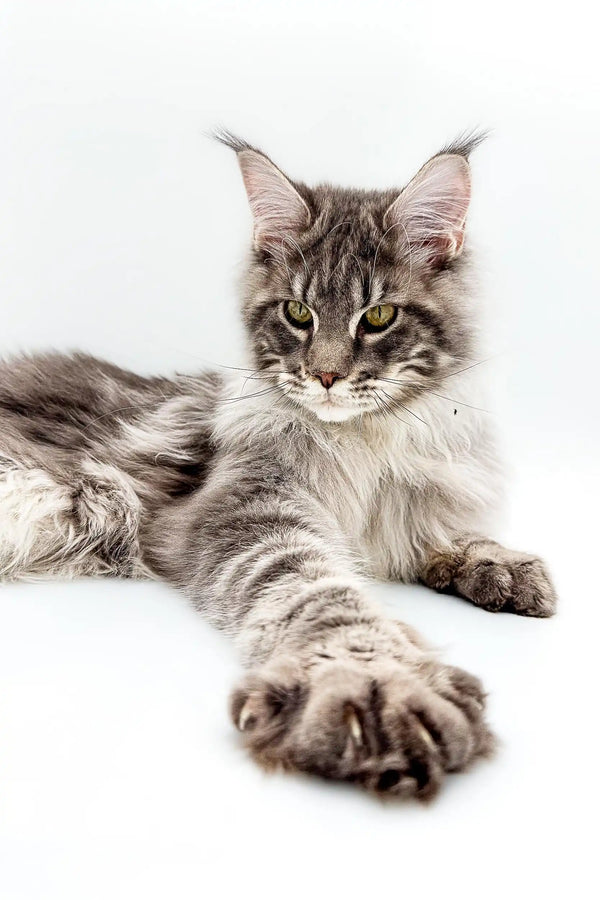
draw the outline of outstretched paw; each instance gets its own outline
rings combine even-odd
[[[476,757],[488,754],[494,743],[483,718],[484,696],[479,680],[461,670],[425,659],[417,668],[389,659],[376,659],[367,663],[332,660],[311,665],[297,661],[275,661],[251,674],[232,696],[231,713],[252,755],[266,768],[278,767],[356,783],[379,794],[428,799],[438,791],[445,773],[464,770]]]

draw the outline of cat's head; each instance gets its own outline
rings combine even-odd
[[[472,338],[469,313],[469,280],[464,249],[465,225],[470,196],[469,152],[483,139],[479,134],[454,143],[429,160],[403,190],[371,191],[338,188],[325,184],[310,188],[289,179],[264,153],[228,133],[219,133],[218,138],[236,151],[254,221],[253,247],[243,295],[243,316],[258,377],[275,379],[290,402],[302,405],[323,421],[342,421],[364,413],[387,413],[432,389],[468,359]]]

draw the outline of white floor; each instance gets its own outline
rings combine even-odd
[[[7,900],[125,898],[360,896],[380,890],[399,897],[409,890],[422,898],[547,895],[591,896],[596,877],[592,843],[597,799],[597,674],[594,654],[599,620],[597,588],[590,587],[592,560],[577,548],[586,519],[585,502],[573,503],[574,475],[564,470],[551,486],[546,472],[522,473],[513,510],[511,534],[524,547],[524,536],[550,559],[561,593],[560,615],[548,622],[484,613],[458,600],[436,595],[418,587],[379,586],[375,589],[391,614],[416,624],[451,660],[482,675],[489,690],[489,715],[502,744],[496,758],[465,775],[452,777],[433,806],[384,805],[352,789],[289,776],[263,774],[243,755],[226,713],[226,696],[239,670],[230,646],[173,592],[158,583],[90,582],[3,586],[0,596],[0,829],[2,897]],[[570,515],[578,516],[578,529],[564,527]],[[576,475],[592,490],[591,472]]]

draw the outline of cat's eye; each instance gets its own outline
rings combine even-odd
[[[364,313],[361,322],[366,332],[380,331],[388,327],[395,320],[397,313],[397,307],[391,304],[381,304],[370,308]]]
[[[312,314],[307,306],[301,302],[296,300],[290,300],[285,303],[284,310],[286,317],[291,324],[299,328],[307,328],[312,324],[313,318]]]

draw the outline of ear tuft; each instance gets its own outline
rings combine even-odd
[[[407,242],[411,256],[433,265],[440,265],[459,255],[464,244],[466,218],[470,199],[471,188],[470,169],[465,157],[456,153],[443,153],[431,159],[417,174],[387,210],[384,220],[386,231],[398,227],[398,240]]]
[[[447,155],[459,155],[468,160],[472,152],[480,146],[490,136],[490,130],[478,128],[474,128],[462,132],[452,141],[439,151],[438,156]]]

